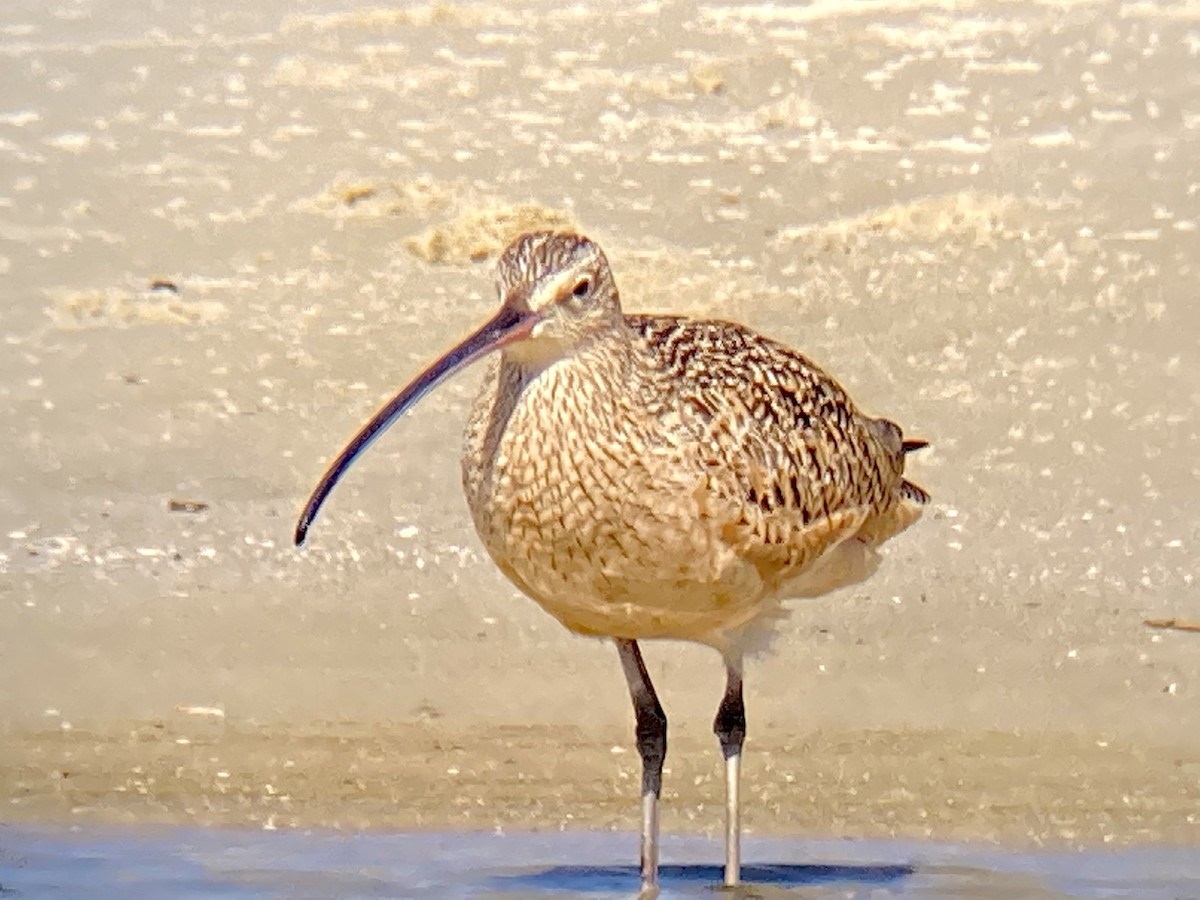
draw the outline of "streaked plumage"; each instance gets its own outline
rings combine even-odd
[[[729,685],[714,725],[728,761],[727,883],[737,882],[737,778],[744,724],[741,687],[741,654],[779,619],[781,599],[818,595],[869,576],[878,564],[878,546],[916,521],[929,496],[904,476],[905,455],[924,443],[905,440],[895,423],[861,414],[838,384],[803,355],[734,323],[623,313],[608,263],[597,245],[577,234],[525,234],[504,251],[497,265],[501,312],[388,403],[339,457],[313,494],[296,533],[299,542],[326,495],[358,453],[394,419],[441,379],[492,349],[503,348],[484,383],[468,425],[462,467],[464,489],[476,528],[493,560],[515,584],[573,632],[617,639],[635,705],[644,770],[643,878],[648,890],[656,884],[657,810],[666,723],[635,642],[655,638],[685,639],[714,646],[726,659]]]

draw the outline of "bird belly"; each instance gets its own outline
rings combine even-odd
[[[571,631],[585,635],[634,639],[672,639],[689,640],[724,648],[731,637],[774,605],[755,568],[738,562],[719,573],[701,572],[692,564],[694,557],[672,559],[666,554],[632,558],[615,544],[608,548],[593,542],[589,553],[583,553],[572,540],[581,536],[540,532],[543,546],[531,553],[526,542],[515,548],[511,541],[487,548],[495,561],[513,583]],[[567,539],[553,550],[554,537]]]
[[[580,634],[637,639],[672,638],[724,645],[726,633],[742,628],[762,611],[768,592],[756,568],[735,555],[724,543],[714,540],[696,513],[686,514],[687,498],[659,489],[655,506],[640,502],[641,492],[602,493],[598,496],[580,488],[578,479],[519,485],[506,478],[478,525],[488,552],[511,581],[569,629]]]
[[[493,560],[509,579],[566,627],[580,634],[637,639],[672,638],[726,646],[730,636],[773,606],[771,594],[755,567],[734,554],[705,516],[698,476],[642,448],[596,444],[595,431],[576,423],[538,421],[539,413],[550,404],[517,402],[497,428],[495,414],[488,428],[481,416],[468,436],[468,457],[464,465],[464,484],[478,533]]]

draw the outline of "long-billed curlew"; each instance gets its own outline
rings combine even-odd
[[[401,414],[444,379],[493,350],[502,351],[485,380],[467,429],[462,465],[463,486],[476,529],[493,560],[513,583],[573,632],[615,640],[633,703],[642,777],[641,873],[644,893],[657,890],[658,809],[668,724],[636,643],[643,639],[682,639],[709,645],[723,654],[728,682],[713,725],[726,761],[726,884],[738,883],[740,863],[739,776],[745,725],[742,682],[743,652],[770,631],[784,598],[816,596],[867,577],[879,564],[876,547],[917,520],[929,495],[903,477],[905,454],[924,442],[905,441],[894,422],[861,414],[840,386],[804,356],[734,323],[623,313],[608,262],[597,244],[576,234],[540,232],[523,235],[503,252],[498,263],[499,312],[423,372],[370,420],[330,466],[306,504],[294,534],[300,545],[329,492],[360,453]]]

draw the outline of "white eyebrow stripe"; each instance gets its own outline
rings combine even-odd
[[[537,303],[533,304],[540,308],[559,299],[569,284],[571,290],[581,277],[579,272],[570,269],[554,273],[554,277],[548,279],[539,284],[535,294]]]

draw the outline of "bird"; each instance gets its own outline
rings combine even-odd
[[[442,381],[485,356],[492,359],[466,426],[461,468],[462,485],[475,529],[493,562],[512,583],[573,633],[614,641],[633,705],[636,745],[642,762],[640,864],[642,896],[657,895],[660,801],[668,722],[638,642],[664,639],[700,643],[721,653],[727,682],[713,724],[725,767],[725,885],[737,885],[741,869],[739,784],[746,725],[743,685],[744,657],[765,647],[785,616],[784,599],[817,597],[869,577],[880,563],[879,546],[914,523],[931,497],[905,476],[905,457],[927,443],[906,438],[895,422],[861,413],[841,386],[806,356],[737,323],[678,315],[625,314],[609,261],[596,241],[567,231],[536,231],[520,235],[500,253],[496,267],[498,309],[490,319],[419,374],[368,421],[329,466],[302,510],[293,538],[301,545],[328,495],[355,460],[402,414]]]

